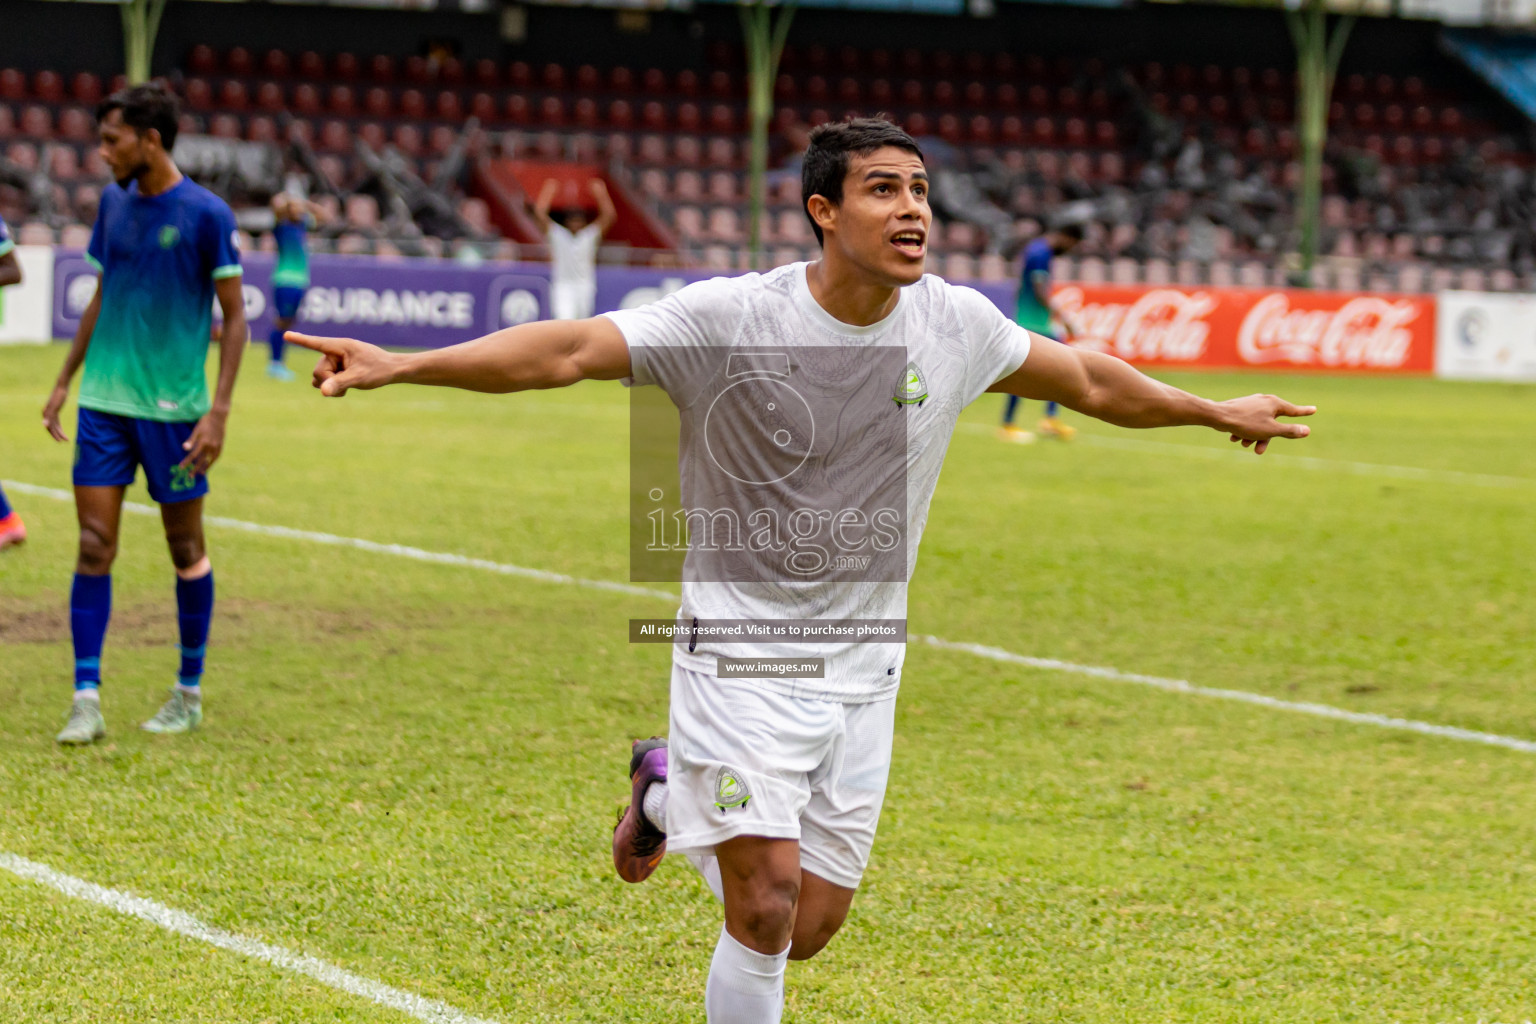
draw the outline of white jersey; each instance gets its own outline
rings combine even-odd
[[[695,347],[903,347],[926,386],[926,399],[906,408],[907,579],[915,566],[917,549],[946,451],[962,409],[1025,362],[1031,337],[974,289],[950,285],[932,274],[901,290],[896,308],[879,323],[861,327],[840,323],[818,304],[808,288],[805,263],[756,274],[698,282],[647,306],[604,314],[618,326],[629,346],[634,384],[667,386],[654,369],[666,359],[647,360],[647,350]],[[906,582],[713,583],[686,581],[678,619],[773,620],[906,619]],[[674,644],[674,661],[694,671],[714,675],[717,658],[825,658],[824,679],[753,679],[753,685],[790,696],[855,703],[886,699],[898,688],[906,645],[893,643],[741,643],[701,640],[693,652]],[[683,505],[689,505],[688,452],[684,443]],[[687,405],[689,397],[668,393],[675,403]]]
[[[596,291],[596,255],[601,236],[600,226],[593,223],[574,233],[559,224],[551,224],[547,237],[551,258],[551,283],[555,289]]]

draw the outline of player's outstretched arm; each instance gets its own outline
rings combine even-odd
[[[287,340],[322,353],[311,382],[327,397],[338,397],[355,388],[365,390],[403,382],[493,393],[564,387],[586,379],[611,380],[631,375],[628,346],[617,326],[603,316],[573,321],[542,321],[517,326],[448,348],[397,354],[354,339],[316,337],[288,331]]]
[[[1309,426],[1278,421],[1277,417],[1311,416],[1316,407],[1298,406],[1272,395],[1256,395],[1220,402],[1204,399],[1152,379],[1116,357],[1035,339],[1023,366],[988,390],[1055,402],[1121,427],[1140,428],[1187,425],[1205,426],[1228,434],[1261,455],[1274,437],[1301,439],[1310,433]]]

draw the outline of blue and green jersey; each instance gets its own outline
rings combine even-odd
[[[1043,279],[1049,285],[1053,253],[1050,244],[1041,237],[1030,243],[1025,251],[1015,320],[1021,326],[1033,332],[1049,336],[1051,332],[1050,323],[1051,311],[1039,301],[1035,289],[1036,282]]]
[[[103,191],[86,258],[101,272],[101,306],[85,359],[79,405],[96,411],[165,422],[198,420],[210,407],[205,367],[211,333],[216,281],[242,274],[233,213],[223,200],[186,178],[165,192],[148,198],[139,194],[136,181],[125,189],[113,183]]]
[[[0,218],[0,258],[11,252],[15,249],[15,244],[3,219],[4,218]]]
[[[272,277],[273,287],[308,288],[310,284],[310,274],[306,234],[311,219],[307,215],[299,221],[280,221],[274,226],[273,234],[277,249],[277,258]]]

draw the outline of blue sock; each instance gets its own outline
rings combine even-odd
[[[187,689],[198,688],[203,671],[206,646],[209,633],[214,601],[214,579],[211,571],[198,579],[177,579],[176,589],[181,647],[181,660],[178,684]]]
[[[271,355],[271,361],[275,363],[283,363],[285,348],[284,329],[273,327],[269,335],[269,343]]]
[[[70,599],[71,627],[75,659],[75,688],[77,692],[84,690],[97,690],[100,685],[100,659],[111,610],[111,575],[91,576],[78,573],[74,576]]]
[[[1006,395],[1005,411],[1003,421],[1003,426],[1011,426],[1014,420],[1020,399],[1015,395]]]
[[[6,518],[11,514],[12,509],[6,498],[3,489],[0,489],[0,521]]]
[[[1045,408],[1045,416],[1048,418],[1053,418],[1057,416],[1059,408],[1058,403],[1054,402],[1047,402]]]

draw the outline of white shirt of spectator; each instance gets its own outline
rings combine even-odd
[[[596,255],[602,232],[597,224],[591,224],[574,233],[559,224],[551,224],[547,237],[551,258],[551,308],[554,319],[582,319],[592,316],[596,290]]]
[[[907,417],[906,485],[907,503],[907,579],[915,567],[917,549],[946,452],[962,409],[1023,364],[1030,348],[1030,336],[980,293],[929,274],[902,290],[896,308],[876,325],[856,326],[840,322],[823,309],[808,289],[805,262],[767,272],[698,282],[647,306],[603,314],[618,326],[630,351],[633,377],[625,383],[660,386],[681,407],[698,397],[673,393],[667,370],[682,356],[648,358],[647,350],[689,348],[831,346],[901,346],[927,385],[927,399]],[[906,619],[907,583],[892,581],[777,583],[684,581],[678,618],[749,620],[790,619]],[[701,641],[693,652],[674,644],[674,663],[713,677],[717,658],[825,658],[825,679],[744,679],[749,685],[796,697],[856,703],[885,699],[897,690],[906,645],[887,643],[734,643]],[[684,507],[693,507],[688,478],[682,482]]]

